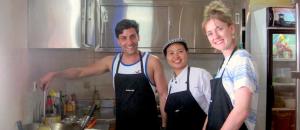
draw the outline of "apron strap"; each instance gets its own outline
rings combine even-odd
[[[189,78],[190,70],[190,66],[188,66],[187,75],[187,82],[186,80],[187,87],[188,92],[189,90]],[[171,85],[168,93],[169,94],[170,94],[172,87]]]
[[[172,87],[171,85],[169,90],[168,93],[169,94],[170,94]]]
[[[234,53],[237,49],[237,47],[235,47],[228,60],[228,61],[224,67],[223,71],[222,72],[221,77],[222,77],[225,70],[225,68],[230,60]],[[224,65],[224,62],[225,58],[223,56],[223,60],[220,67],[219,67],[221,70],[223,63]]]
[[[141,53],[139,50],[139,57],[141,65],[141,70],[144,75],[143,62]],[[118,73],[120,63],[122,59],[123,55],[123,53],[121,53],[119,59],[117,66],[116,73]]]
[[[141,52],[139,51],[140,62],[142,74],[146,74],[144,72],[143,62]],[[147,71],[146,69],[145,71]]]
[[[123,53],[120,53],[119,60],[117,65],[116,74],[118,73],[120,63],[122,59]]]
[[[190,66],[188,66],[187,79],[186,83],[187,85],[187,90],[190,90],[189,85],[189,79],[190,75],[189,77],[190,71]]]

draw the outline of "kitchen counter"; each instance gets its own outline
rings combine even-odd
[[[96,125],[95,125],[93,129],[84,129],[87,130],[114,130],[115,126],[115,119],[97,119]],[[24,130],[39,130],[39,129],[42,125],[39,123],[33,123],[29,124],[23,125]],[[46,127],[49,128],[50,128],[50,126]]]
[[[105,130],[115,130],[113,129],[115,124],[115,119],[97,119],[97,120],[96,124],[94,128],[96,129]]]
[[[110,124],[108,123],[98,123],[97,121],[97,123],[94,128],[94,129],[105,130],[109,130],[110,126]]]

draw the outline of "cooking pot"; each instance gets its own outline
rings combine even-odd
[[[27,124],[23,125],[23,130],[38,130],[38,129],[40,125],[39,123],[30,123],[32,124]]]
[[[52,130],[82,130],[80,126],[76,124],[66,124],[58,123],[54,123],[50,125],[51,129]]]

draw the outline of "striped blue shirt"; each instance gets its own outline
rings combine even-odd
[[[232,56],[229,62],[228,63],[229,57],[225,57],[224,63],[218,72],[216,76],[216,79],[220,77],[223,71],[224,71],[224,73],[222,79],[223,85],[229,96],[231,100],[233,106],[235,106],[235,91],[242,87],[246,87],[249,88],[252,93],[251,111],[245,122],[249,130],[253,130],[255,128],[256,118],[258,99],[258,78],[256,74],[257,74],[255,69],[254,60],[252,56],[245,50],[237,50]],[[225,65],[226,67],[225,72],[224,69]]]

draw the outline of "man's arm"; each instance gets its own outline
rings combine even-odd
[[[232,110],[228,116],[221,129],[222,130],[238,130],[242,125],[245,121],[249,113],[251,102],[252,93],[249,88],[245,87],[240,87],[235,94],[235,105]]]
[[[156,86],[157,92],[158,90],[160,105],[160,110],[162,118],[162,127],[166,127],[166,122],[167,118],[166,114],[164,110],[167,96],[167,85],[165,77],[163,68],[161,63],[157,56],[152,56],[149,59],[150,66],[149,64],[149,66],[153,69],[151,69],[153,72],[153,79]]]
[[[107,56],[103,58],[99,60],[98,60],[94,63],[87,66],[82,67],[70,68],[66,69],[62,71],[49,72],[41,78],[40,79],[40,87],[44,88],[43,89],[48,87],[49,83],[55,78],[74,79],[90,76],[98,74],[102,74],[111,70],[111,66],[113,58],[113,56]]]

